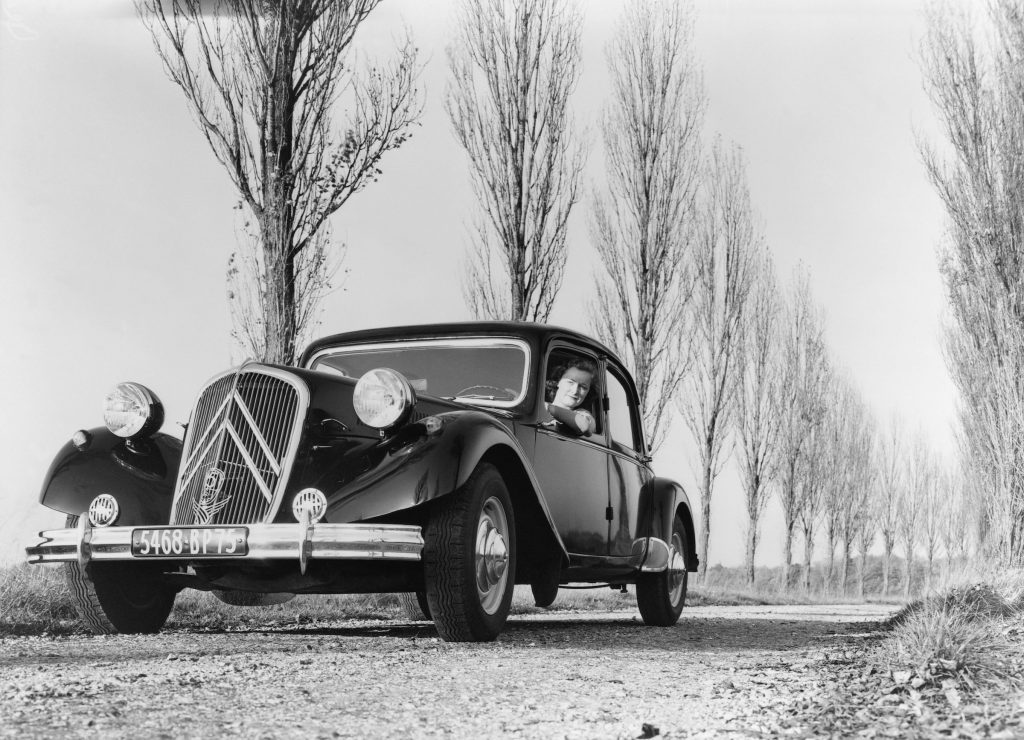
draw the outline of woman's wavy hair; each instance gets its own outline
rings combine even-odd
[[[592,360],[580,357],[567,359],[568,360],[555,366],[545,383],[545,400],[550,403],[554,400],[559,380],[571,369],[576,368],[589,373],[596,379],[597,375],[597,365]],[[595,389],[596,384],[592,383],[587,395],[579,405],[586,406],[591,402]]]

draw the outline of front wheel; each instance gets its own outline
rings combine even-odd
[[[166,621],[174,604],[176,590],[160,581],[160,567],[147,563],[115,562],[94,562],[84,568],[77,562],[66,562],[65,574],[78,612],[83,621],[94,634],[137,633],[154,633],[159,631]],[[77,525],[78,516],[68,516],[67,527]]]
[[[671,626],[677,623],[685,603],[688,580],[685,561],[686,545],[686,530],[682,520],[678,514],[674,518],[668,566],[667,570],[657,573],[644,573],[639,576],[636,584],[637,604],[645,624],[653,626]]]
[[[441,637],[447,641],[492,641],[503,629],[510,608],[515,578],[516,548],[514,515],[509,494],[500,473],[490,464],[482,463],[459,490],[442,500],[425,528],[424,563],[426,595],[430,613]]]
[[[402,614],[408,619],[414,621],[429,621],[431,616],[425,591],[417,591],[409,593],[398,593],[397,596]]]

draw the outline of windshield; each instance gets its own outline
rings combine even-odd
[[[485,406],[512,407],[525,397],[529,364],[529,348],[523,341],[512,339],[488,338],[408,341],[326,349],[314,356],[310,364],[311,369],[357,378],[372,369],[386,367],[400,372],[408,378],[416,392]]]

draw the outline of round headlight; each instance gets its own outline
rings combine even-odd
[[[91,524],[95,527],[105,527],[111,525],[116,521],[119,514],[119,507],[115,498],[109,494],[99,494],[91,503],[88,512],[88,518]]]
[[[355,387],[353,400],[356,413],[361,421],[369,426],[381,429],[393,426],[404,418],[416,402],[415,393],[409,381],[399,372],[386,368],[378,368],[369,371],[360,378]]]
[[[162,426],[164,418],[163,406],[155,394],[143,385],[128,382],[118,384],[105,398],[103,415],[105,424],[111,432],[123,438],[152,434]]]

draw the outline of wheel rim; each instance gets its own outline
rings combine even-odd
[[[668,591],[670,602],[674,605],[678,604],[684,595],[687,577],[687,572],[685,568],[685,559],[683,555],[683,544],[679,533],[674,533],[672,538],[668,570]]]
[[[487,614],[494,614],[498,609],[503,599],[507,587],[509,554],[508,550],[509,528],[504,508],[498,499],[491,497],[483,504],[478,523],[476,540],[475,561],[476,583],[478,596],[481,607]]]

